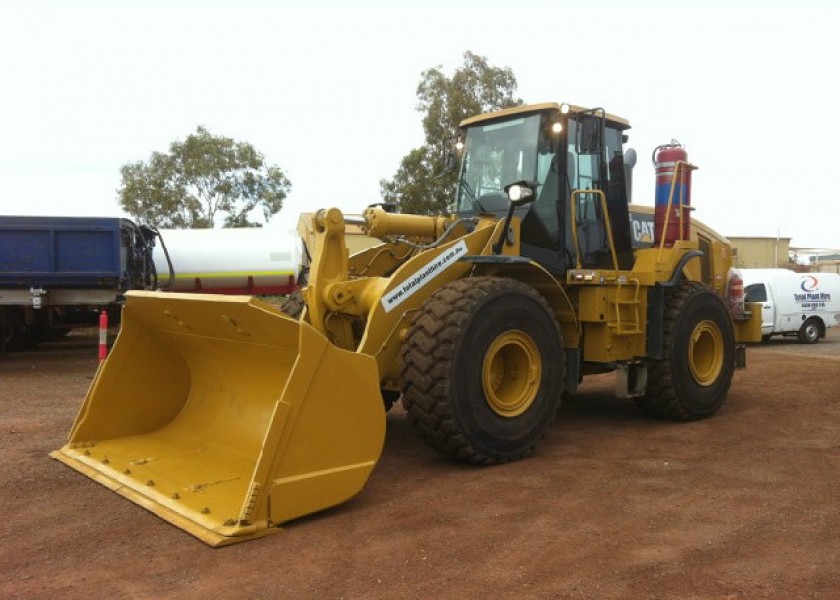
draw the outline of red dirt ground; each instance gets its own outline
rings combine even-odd
[[[747,369],[737,373],[727,402],[715,418],[681,425],[644,418],[629,402],[611,398],[611,377],[588,379],[579,395],[565,403],[557,423],[531,459],[493,468],[469,468],[440,458],[414,436],[399,405],[388,415],[388,435],[380,464],[362,494],[344,506],[293,523],[274,536],[215,550],[49,457],[48,453],[62,445],[96,367],[96,340],[75,335],[32,351],[0,357],[0,599],[152,598],[264,600],[278,598],[590,598],[597,599],[840,598],[840,332],[835,328],[828,339],[810,347],[783,339],[749,349]]]

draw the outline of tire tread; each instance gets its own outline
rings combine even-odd
[[[485,465],[502,463],[520,459],[530,454],[556,417],[556,409],[534,443],[517,455],[502,458],[490,455],[477,448],[460,429],[449,397],[450,375],[454,354],[473,309],[483,298],[501,289],[515,288],[540,303],[553,320],[559,337],[559,327],[546,300],[530,286],[515,280],[496,277],[477,277],[452,281],[444,286],[425,302],[414,319],[401,353],[401,376],[403,383],[403,403],[410,423],[427,444],[443,454],[466,462]]]

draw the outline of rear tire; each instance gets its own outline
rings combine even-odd
[[[681,421],[690,421],[710,416],[716,412],[724,402],[731,384],[735,360],[735,341],[733,328],[726,308],[718,295],[700,282],[681,281],[676,288],[667,290],[664,323],[663,360],[653,361],[649,368],[646,396],[636,400],[636,404],[645,412],[653,416]]]
[[[811,318],[805,321],[797,334],[800,343],[811,344],[818,342],[820,338],[820,327],[818,322],[815,319]]]
[[[415,315],[402,351],[403,402],[409,421],[426,443],[447,456],[475,464],[496,464],[523,458],[531,453],[556,417],[565,375],[563,344],[558,324],[545,299],[529,286],[516,280],[493,277],[479,277],[451,282],[437,291]]]
[[[27,345],[27,335],[23,313],[15,307],[6,309],[0,308],[5,314],[0,316],[4,317],[2,330],[0,330],[0,349],[4,352],[15,351],[24,349]]]

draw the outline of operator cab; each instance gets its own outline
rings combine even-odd
[[[630,124],[599,109],[588,110],[563,104],[542,104],[512,108],[501,112],[472,118],[462,122],[463,144],[455,207],[459,215],[493,214],[501,217],[507,212],[509,201],[504,191],[509,184],[522,181],[535,182],[534,202],[516,209],[515,214],[521,218],[521,254],[538,262],[559,277],[579,264],[584,268],[614,268],[613,258],[609,243],[611,231],[618,269],[630,269],[633,262],[623,150],[624,131]]]

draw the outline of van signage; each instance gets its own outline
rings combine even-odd
[[[831,301],[831,293],[819,292],[819,281],[817,277],[813,276],[804,276],[799,287],[804,293],[794,293],[794,301],[801,304],[803,310],[815,310],[825,308],[827,303]]]

